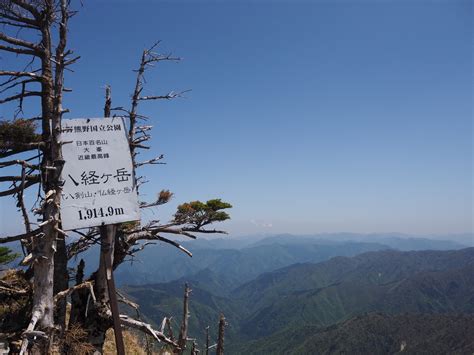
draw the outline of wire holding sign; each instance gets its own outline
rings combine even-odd
[[[62,178],[64,182],[61,205],[61,212],[63,228],[67,230],[140,220],[139,207],[133,172],[133,166],[123,118],[119,117],[113,118],[87,119],[78,119],[64,120],[61,139],[69,144],[63,145],[63,155],[66,162],[62,172]]]

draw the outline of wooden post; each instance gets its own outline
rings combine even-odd
[[[109,299],[114,325],[114,333],[116,344],[117,355],[125,355],[125,351],[121,326],[115,284],[113,276],[113,261],[116,232],[116,225],[106,225],[100,227],[100,232],[102,245],[101,246],[101,256],[103,260],[104,275],[106,276]],[[106,100],[104,108],[104,117],[110,117],[111,113],[111,91],[110,86],[106,86]]]
[[[104,273],[107,281],[107,286],[110,304],[113,320],[117,354],[120,355],[125,355],[125,352],[120,320],[115,284],[113,276],[113,246],[115,241],[116,227],[115,225],[106,225],[100,227],[101,241],[102,241],[101,250],[101,257],[103,260]]]

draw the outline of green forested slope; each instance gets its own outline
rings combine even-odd
[[[307,324],[325,326],[332,324],[364,312],[379,311],[391,313],[410,312],[436,313],[447,312],[474,312],[474,247],[458,251],[431,251],[409,252],[387,251],[366,253],[352,258],[335,258],[330,261],[311,265],[295,265],[280,272],[274,285],[268,285],[269,280],[275,281],[275,273],[268,274],[236,290],[236,296],[252,313],[241,323],[242,333],[249,337],[267,336],[285,327]],[[258,286],[263,287],[255,291]]]
[[[290,355],[317,354],[394,354],[398,353],[409,354],[474,354],[474,316],[458,314],[408,314],[390,315],[378,313],[358,316],[330,327],[322,328],[311,326],[292,328],[260,340],[246,343],[233,353],[246,354],[286,354]]]
[[[316,264],[298,264],[261,275],[255,279],[228,292],[226,296],[219,292],[219,288],[230,287],[222,276],[210,270],[204,270],[187,279],[194,290],[191,297],[191,332],[202,344],[204,328],[208,325],[215,329],[219,312],[224,312],[229,322],[227,334],[227,353],[235,354],[246,353],[250,345],[262,351],[270,351],[284,345],[277,341],[280,333],[291,349],[296,349],[310,337],[325,328],[371,312],[381,312],[387,315],[398,315],[406,313],[431,315],[474,314],[474,247],[455,251],[427,251],[405,252],[390,250],[364,253],[353,257],[338,257]],[[144,314],[158,324],[165,315],[181,315],[183,286],[185,278],[171,283],[129,287],[125,291],[140,304]]]

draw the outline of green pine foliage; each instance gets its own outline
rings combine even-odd
[[[0,265],[4,265],[9,263],[16,259],[19,255],[20,254],[14,253],[12,253],[10,249],[6,247],[0,247]]]
[[[174,216],[174,222],[181,224],[188,224],[198,228],[211,224],[211,223],[224,221],[230,219],[230,215],[222,210],[232,208],[232,205],[226,202],[221,201],[221,199],[213,199],[206,202],[194,201],[182,204],[178,206],[177,211]]]
[[[34,121],[30,120],[20,119],[8,121],[0,121],[0,148],[18,144],[23,143],[31,143],[39,141],[40,137],[36,132],[36,125]]]

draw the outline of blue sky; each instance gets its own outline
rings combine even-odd
[[[74,89],[65,102],[72,112],[69,117],[96,117],[102,114],[104,84],[112,85],[114,105],[128,106],[141,49],[161,39],[161,50],[184,58],[179,64],[163,63],[147,74],[146,94],[161,94],[173,90],[193,89],[186,98],[170,102],[143,103],[142,113],[149,115],[154,126],[153,151],[143,158],[165,153],[167,165],[148,168],[143,171],[151,182],[142,190],[150,199],[161,189],[169,189],[176,194],[171,204],[144,217],[166,220],[179,202],[219,197],[233,204],[232,219],[225,227],[234,235],[255,233],[380,232],[391,231],[422,234],[465,233],[473,230],[472,135],[472,5],[470,1],[317,1],[310,2],[237,1],[85,1],[84,6],[71,22],[70,46],[83,58],[67,76],[67,86]]]

